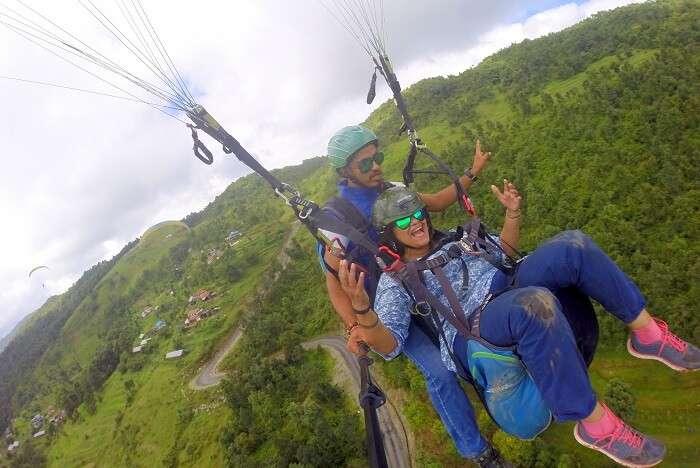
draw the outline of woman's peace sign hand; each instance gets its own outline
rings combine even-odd
[[[343,290],[351,301],[352,307],[356,310],[363,310],[368,308],[370,304],[369,297],[364,287],[365,273],[361,271],[357,264],[341,259],[338,271],[339,281]]]
[[[520,209],[522,201],[522,197],[513,183],[511,183],[508,179],[504,179],[503,192],[500,191],[495,185],[491,185],[491,190],[505,208],[510,211],[517,211]]]

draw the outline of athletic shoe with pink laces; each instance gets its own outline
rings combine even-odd
[[[662,332],[663,336],[661,340],[648,344],[643,344],[632,332],[628,339],[627,346],[629,353],[636,357],[643,359],[651,359],[659,361],[665,364],[676,371],[683,372],[696,371],[700,369],[700,349],[693,345],[683,340],[669,331],[668,325],[664,322],[658,319],[654,318]]]
[[[616,421],[615,429],[608,435],[596,438],[587,433],[582,423],[577,423],[574,429],[574,436],[578,442],[585,446],[602,453],[623,466],[634,468],[643,468],[655,466],[663,460],[666,452],[665,446],[660,442],[637,431],[613,414],[604,404],[604,408]]]

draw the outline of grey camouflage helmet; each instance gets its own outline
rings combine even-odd
[[[411,215],[421,209],[425,208],[425,204],[417,193],[405,187],[391,187],[380,194],[373,207],[372,214],[372,224],[378,231],[382,231],[393,222],[401,218]]]

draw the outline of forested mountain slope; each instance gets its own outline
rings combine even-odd
[[[281,243],[293,217],[257,175],[237,180],[208,207],[177,222],[157,226],[111,262],[92,268],[70,291],[42,307],[0,355],[0,430],[15,416],[14,432],[28,436],[28,418],[52,404],[68,410],[70,420],[12,462],[19,466],[28,460],[59,466],[83,466],[109,459],[108,466],[215,466],[362,465],[361,423],[349,401],[330,381],[332,366],[323,352],[303,352],[298,343],[338,327],[325,294],[309,234],[301,230],[295,235],[290,266],[273,285]],[[499,228],[502,215],[487,186],[507,177],[517,183],[526,200],[523,239],[525,250],[562,229],[584,228],[641,286],[652,310],[685,336],[700,342],[700,277],[700,22],[700,3],[693,1],[662,1],[626,7],[598,15],[564,31],[507,48],[457,76],[427,79],[406,90],[407,101],[422,139],[457,171],[469,165],[476,136],[494,153],[494,159],[471,194],[479,213],[490,226]],[[669,444],[669,466],[692,466],[700,457],[697,438],[699,375],[678,376],[651,363],[631,359],[623,349],[624,328],[601,314],[601,349],[592,369],[595,388],[615,402],[637,409],[631,421]],[[398,400],[415,435],[418,466],[457,466],[461,463],[426,398],[422,378],[404,359],[380,366],[391,395]],[[550,429],[537,443],[517,443],[495,430],[482,411],[479,422],[500,448],[521,466],[605,466],[607,460],[576,445],[568,425]],[[186,383],[222,340],[241,324],[245,325],[244,337],[227,363],[233,377],[223,388],[194,393]],[[367,124],[377,130],[385,147],[387,179],[398,180],[408,144],[396,134],[401,122],[390,101],[369,116]],[[321,202],[333,193],[335,177],[321,157],[277,172],[280,178],[299,187],[308,197]],[[220,312],[192,329],[182,330],[190,295],[202,288],[219,294],[211,303]],[[157,320],[164,320],[168,326],[149,343],[145,353],[131,353],[141,334],[152,330]],[[456,208],[435,219],[438,226],[451,227],[463,219]],[[430,190],[446,184],[446,180],[418,179],[419,190]],[[233,229],[242,231],[241,243],[231,247],[223,240]],[[165,352],[185,348],[181,361],[165,361]],[[267,283],[271,289],[265,298],[255,295]],[[146,306],[158,306],[158,310],[142,318]]]

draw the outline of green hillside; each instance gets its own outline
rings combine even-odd
[[[350,396],[331,383],[333,365],[327,353],[303,351],[300,342],[341,328],[325,295],[310,236],[304,230],[290,231],[293,217],[259,176],[241,177],[205,209],[178,222],[158,223],[112,260],[92,267],[67,293],[48,302],[28,320],[0,356],[0,433],[9,423],[24,445],[12,459],[0,456],[0,466],[290,466],[364,466],[362,421]],[[487,187],[506,177],[516,182],[526,201],[523,240],[525,250],[562,229],[583,228],[642,286],[651,310],[684,336],[700,343],[700,277],[700,78],[700,3],[693,1],[662,1],[627,7],[596,16],[559,33],[506,48],[457,76],[424,80],[405,91],[422,139],[459,171],[471,162],[474,140],[479,136],[495,157],[471,195],[485,223],[497,229],[502,213]],[[693,467],[700,458],[700,374],[678,375],[656,364],[632,359],[624,349],[625,328],[601,314],[601,344],[590,373],[597,391],[631,411],[632,424],[664,440],[670,451],[665,466]],[[404,358],[374,366],[391,398],[398,402],[415,438],[417,466],[463,466],[428,401],[421,375]],[[482,410],[478,421],[502,451],[521,466],[554,467],[612,466],[607,459],[579,446],[571,435],[572,425],[554,425],[538,442],[519,443],[497,432]],[[408,143],[395,134],[401,123],[392,102],[387,102],[369,116],[366,123],[377,131],[385,147],[387,179],[399,180]],[[333,193],[335,177],[321,157],[275,172],[312,199],[322,202]],[[244,327],[243,337],[223,364],[231,377],[224,385],[194,391],[188,383],[236,328]],[[31,443],[30,418],[50,405],[67,410],[67,421]],[[187,312],[197,307],[220,308],[192,329],[182,329]],[[438,226],[451,227],[463,218],[455,207],[435,219]],[[137,354],[131,351],[160,319],[167,324]],[[189,297],[202,288],[217,293],[209,302],[188,305]],[[425,177],[416,181],[418,190],[429,191],[447,183]],[[282,270],[282,247],[288,234],[290,264]],[[166,361],[164,353],[184,348],[183,357]],[[224,240],[233,229],[243,233],[236,244]]]

